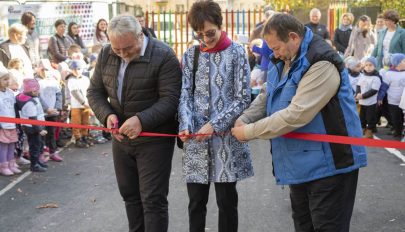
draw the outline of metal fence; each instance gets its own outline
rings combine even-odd
[[[187,44],[193,40],[193,35],[194,33],[187,19],[188,12],[174,12],[170,11],[166,12],[150,12],[146,11],[144,15],[147,26],[154,29],[158,38],[172,47],[178,57],[181,57],[187,48]],[[248,37],[250,33],[255,27],[255,25],[263,20],[263,10],[234,10],[222,12],[223,16],[223,28],[228,34],[231,39],[235,39],[237,35],[244,35]]]

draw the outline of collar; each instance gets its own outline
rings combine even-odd
[[[147,46],[149,42],[149,40],[148,35],[147,37],[144,33],[143,40],[143,44],[141,52],[141,57],[145,55],[145,53]]]
[[[61,38],[61,39],[65,38],[65,35],[60,36],[59,34],[55,33],[55,36]]]

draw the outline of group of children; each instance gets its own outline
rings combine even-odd
[[[59,63],[57,69],[53,68],[48,59],[42,59],[39,64],[34,77],[28,77],[24,75],[22,62],[18,59],[11,59],[7,68],[0,62],[0,116],[53,122],[64,121],[69,117],[63,117],[70,112],[70,122],[76,124],[89,125],[92,113],[85,95],[90,84],[89,74],[94,70],[98,54],[92,54],[87,65],[79,46],[73,44],[68,51],[69,58],[65,62]],[[47,170],[47,159],[45,155],[49,153],[49,159],[58,162],[63,160],[58,151],[57,141],[59,136],[60,128],[56,127],[9,123],[0,122],[0,174],[7,176],[21,173],[18,164],[30,164],[30,170],[36,172],[43,172]],[[87,129],[73,129],[72,141],[77,147],[86,148],[98,143],[104,143],[111,138],[98,133],[91,137]],[[28,142],[28,152],[24,152],[24,141]]]
[[[387,119],[387,126],[391,129],[390,134],[396,137],[402,137],[401,141],[405,141],[403,136],[405,108],[405,54],[395,53],[384,59],[384,68],[377,70],[377,60],[373,57],[368,57],[362,62],[352,57],[348,57],[345,61],[349,74],[350,82],[353,89],[354,96],[358,104],[361,123],[363,129],[364,137],[369,138],[373,138],[373,133],[376,132],[376,126],[380,121],[380,117],[383,116]]]

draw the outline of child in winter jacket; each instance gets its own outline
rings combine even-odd
[[[15,144],[18,139],[16,128],[16,124],[12,123],[0,123],[0,174],[7,176],[17,174],[22,172],[19,170],[15,160],[14,155]],[[0,66],[0,116],[6,117],[10,117],[15,118],[15,98],[13,92],[8,88],[10,79],[10,75],[8,71],[4,66]]]
[[[28,119],[44,121],[44,113],[39,97],[40,90],[40,86],[37,80],[32,78],[28,78],[23,80],[23,93],[19,94],[16,98],[17,102],[17,108],[19,111],[20,117],[24,119]],[[31,125],[27,124],[23,124],[22,127],[27,136],[28,140],[30,157],[31,161],[31,171],[36,172],[45,172],[47,169],[47,165],[38,159],[43,150],[43,136],[46,136],[47,132],[43,126]]]
[[[43,108],[45,113],[45,120],[52,122],[57,122],[59,118],[59,115],[62,109],[62,96],[61,87],[59,81],[53,76],[52,71],[51,65],[43,60],[41,60],[39,66],[37,74],[35,77],[38,82],[40,86],[40,92],[39,96]],[[57,151],[57,148],[55,134],[55,127],[48,126],[46,127],[47,133],[45,139],[45,143],[49,150],[50,159],[57,162],[61,162],[63,160]]]

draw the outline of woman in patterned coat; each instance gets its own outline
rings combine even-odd
[[[238,223],[238,213],[237,209],[238,197],[236,186],[237,181],[253,176],[253,169],[248,144],[239,142],[231,135],[230,130],[238,116],[249,106],[250,100],[250,70],[245,49],[240,45],[231,41],[227,36],[225,32],[221,30],[222,22],[221,10],[218,4],[210,0],[194,2],[188,15],[188,19],[200,42],[198,64],[195,78],[193,74],[193,65],[196,47],[190,48],[184,55],[182,62],[183,75],[182,80],[182,90],[179,108],[179,135],[186,135],[194,133],[205,134],[195,137],[182,137],[184,144],[183,166],[189,198],[189,221],[190,231],[204,231],[205,226],[206,206],[208,198],[210,183],[215,183],[216,198],[219,209],[219,232],[232,231],[237,231]]]

